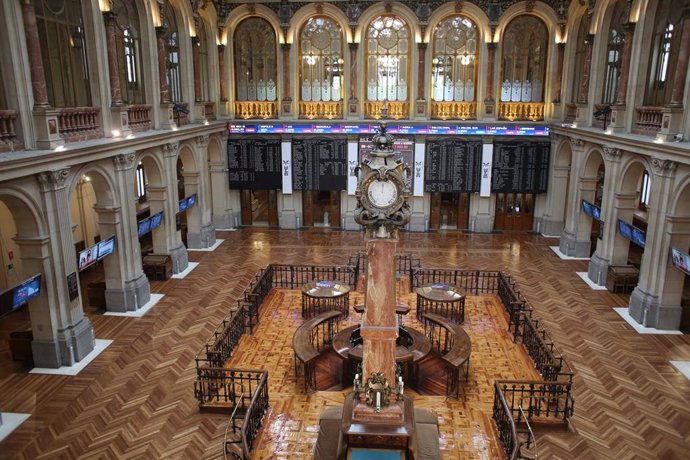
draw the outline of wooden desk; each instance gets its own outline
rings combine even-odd
[[[347,285],[334,281],[314,281],[304,285],[302,289],[302,318],[309,319],[329,310],[337,310],[342,314],[341,318],[347,318],[349,311],[349,295],[350,289]]]
[[[613,293],[630,293],[634,289],[638,282],[639,276],[639,270],[631,265],[610,265],[608,268],[606,288]]]
[[[143,271],[149,279],[156,280],[166,280],[172,276],[172,262],[169,255],[158,255],[153,254],[143,257]]]
[[[342,314],[338,311],[327,311],[307,321],[297,328],[293,336],[293,345],[295,373],[296,377],[299,376],[300,368],[303,369],[305,393],[310,389],[316,391],[316,374],[315,361],[321,353],[312,342],[312,330],[321,324],[338,318]]]
[[[447,377],[446,388],[449,395],[454,393],[457,399],[459,396],[459,380],[461,367],[465,365],[465,381],[468,381],[471,351],[471,342],[468,334],[461,326],[454,324],[447,319],[439,315],[431,313],[424,313],[423,318],[428,338],[436,346],[435,350],[440,354],[442,359],[446,364],[450,370]],[[444,334],[436,330],[441,328],[448,332]]]
[[[346,396],[343,408],[342,430],[346,437],[349,447],[360,447],[394,449],[402,449],[407,452],[414,429],[414,411],[413,402],[411,398],[407,396],[403,396],[403,409],[404,413],[402,425],[391,425],[383,423],[361,423],[353,422],[352,417],[355,402],[353,392]]]
[[[464,322],[465,304],[465,296],[461,290],[457,287],[452,285],[440,283],[424,285],[416,289],[417,299],[417,308],[416,315],[418,320],[422,321],[423,314],[428,312],[438,314],[449,319],[455,323],[460,324]]]

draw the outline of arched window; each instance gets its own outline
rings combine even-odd
[[[276,47],[276,33],[266,20],[256,17],[252,17],[242,21],[236,28],[234,36],[235,74],[236,88],[236,101],[275,101],[277,97],[277,70]]]
[[[182,88],[180,64],[180,59],[179,36],[176,18],[173,9],[169,6],[165,11],[165,22],[164,26],[167,28],[165,39],[166,52],[167,82],[169,86],[169,97],[172,102],[182,102]]]
[[[365,52],[367,61],[366,70],[366,101],[408,101],[408,74],[409,70],[408,60],[411,44],[410,33],[404,20],[396,16],[383,15],[376,18],[371,22],[366,30],[366,48]],[[406,116],[407,112],[399,115]]]
[[[611,20],[608,36],[608,41],[606,55],[606,68],[603,97],[602,103],[606,104],[611,104],[616,101],[621,69],[622,56],[624,39],[623,25],[625,21],[625,1],[619,0],[615,5],[612,13]]]
[[[502,40],[503,52],[501,102],[542,102],[544,98],[544,83],[546,64],[548,37],[548,32],[544,23],[536,17],[525,15],[513,19],[505,30]]]
[[[310,101],[339,102],[343,97],[343,37],[341,27],[330,18],[317,16],[309,19],[305,24],[300,35],[300,68],[301,86],[300,90],[301,100],[306,102]]]
[[[446,102],[475,101],[479,35],[476,25],[467,17],[456,15],[442,20],[436,27],[433,34],[432,85],[432,100],[436,102]]]
[[[679,52],[682,27],[680,21],[684,17],[672,9],[672,0],[661,0],[658,5],[655,17],[655,27],[650,58],[649,78],[645,100],[645,105],[656,106],[661,106],[670,102],[677,59]]]
[[[581,102],[583,103],[587,101],[579,101],[579,97],[583,82],[583,76],[585,65],[586,53],[590,22],[589,15],[585,12],[581,17],[577,33],[576,41],[575,61],[574,72],[572,80],[572,92],[571,101],[574,103]]]
[[[210,57],[209,48],[209,44],[206,27],[203,20],[199,22],[199,26],[197,32],[197,36],[199,40],[199,52],[200,74],[201,96],[203,101],[210,101],[209,86],[209,61]]]
[[[85,39],[81,7],[79,1],[54,0],[33,0],[36,16],[43,63],[49,101],[53,107],[66,107],[91,106],[90,88],[86,46],[89,41]]]
[[[115,29],[116,49],[118,60],[118,68],[120,76],[122,99],[125,104],[143,104],[145,100],[143,81],[141,73],[142,64],[139,20],[134,0],[113,0],[111,4],[113,13],[115,13],[116,28]]]

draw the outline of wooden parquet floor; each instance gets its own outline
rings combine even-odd
[[[221,444],[227,420],[223,415],[199,414],[192,390],[195,377],[194,357],[259,268],[271,262],[292,263],[342,264],[351,253],[363,246],[361,233],[323,230],[291,231],[256,228],[217,234],[226,240],[214,253],[190,253],[190,260],[201,263],[186,279],[152,283],[152,290],[166,295],[144,318],[107,317],[87,309],[97,337],[115,342],[76,377],[32,375],[10,360],[6,336],[27,320],[21,316],[0,318],[0,410],[33,414],[31,418],[0,444],[0,458],[48,459],[97,458],[178,459],[222,458]],[[613,307],[627,305],[627,297],[589,289],[574,272],[586,270],[587,261],[560,261],[548,247],[558,241],[533,235],[471,235],[441,232],[402,235],[398,249],[419,255],[424,266],[507,271],[512,274],[575,371],[575,415],[568,431],[540,433],[537,437],[540,459],[687,459],[690,451],[690,383],[668,361],[690,359],[690,337],[639,335],[613,311]],[[307,447],[313,442],[319,414],[326,406],[342,403],[342,392],[319,392],[306,397],[295,388],[291,351],[258,344],[257,336],[243,338],[243,348],[256,350],[235,355],[257,367],[272,366],[289,371],[270,374],[271,409],[254,458],[308,458]],[[498,362],[506,353],[489,335],[482,346],[478,333],[470,328],[468,314],[468,330],[476,347],[494,351],[495,359],[484,364],[474,354],[466,399],[463,403],[419,395],[419,407],[427,407],[441,417],[444,458],[500,458],[500,450],[493,445],[489,413],[482,410],[478,378],[497,372],[521,372]],[[284,307],[271,313],[284,326],[271,331],[275,346],[289,342],[300,317],[282,318]],[[486,329],[501,330],[499,319],[486,320]],[[275,292],[289,303],[290,291]],[[259,360],[259,353],[270,353],[270,359]]]

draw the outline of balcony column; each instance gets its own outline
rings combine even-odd
[[[357,56],[358,42],[348,43],[350,52],[350,96],[348,102],[348,111],[349,115],[357,115],[358,111],[357,84]]]
[[[228,99],[225,82],[225,45],[221,44],[217,45],[218,52],[219,72],[220,76],[219,80],[220,88],[219,86],[220,100],[227,103]]]
[[[485,109],[485,114],[493,116],[494,112],[495,101],[493,97],[494,79],[495,58],[496,48],[496,43],[487,43],[488,54],[487,63],[486,94],[484,101]]]
[[[123,102],[122,95],[117,53],[116,34],[116,19],[117,15],[111,11],[105,11],[103,15],[106,33],[108,68],[111,97],[111,132],[105,134],[115,137],[131,135],[131,129],[129,125],[129,116],[127,108]]]
[[[416,111],[415,115],[422,118],[426,118],[426,114],[427,102],[425,96],[425,58],[428,45],[429,44],[421,42],[417,44],[418,46],[418,81],[417,90]]]
[[[281,46],[283,62],[283,88],[282,90],[283,96],[281,104],[281,109],[282,115],[287,116],[291,115],[292,103],[291,90],[290,71],[291,73],[290,64],[290,53],[291,43],[282,43]]]
[[[160,94],[160,100],[161,104],[166,104],[170,102],[169,93],[169,89],[167,81],[166,52],[165,43],[165,36],[167,32],[167,28],[163,26],[160,26],[155,28],[157,40],[158,66]]]
[[[623,27],[623,48],[621,64],[621,71],[616,100],[612,107],[611,120],[611,128],[616,132],[624,132],[626,123],[626,101],[629,76],[633,36],[634,36],[635,23],[627,22]]]
[[[591,64],[593,48],[594,34],[587,34],[585,41],[585,50],[582,76],[577,100],[578,106],[576,113],[576,123],[583,126],[588,125],[590,118],[590,113],[587,107],[589,100],[588,92],[589,92],[591,69]]]
[[[200,49],[200,39],[194,35],[191,39],[192,47],[194,87],[194,94],[195,102],[201,102],[202,100],[201,84]]]
[[[557,65],[556,76],[554,84],[554,89],[552,103],[561,103],[562,81],[563,75],[564,53],[565,43],[558,43],[557,48],[558,55],[557,58]]]

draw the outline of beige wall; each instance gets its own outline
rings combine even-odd
[[[0,292],[21,282],[25,277],[23,273],[18,247],[12,239],[16,234],[16,227],[14,219],[8,208],[0,200],[0,260],[1,264],[0,269]],[[13,254],[13,261],[9,256],[11,251]]]
[[[82,182],[76,186],[76,190],[72,193],[71,208],[71,217],[73,228],[73,236],[74,242],[84,240],[87,247],[94,244],[94,238],[99,232],[97,222],[98,217],[93,207],[96,203],[96,199],[95,192],[90,182]]]

